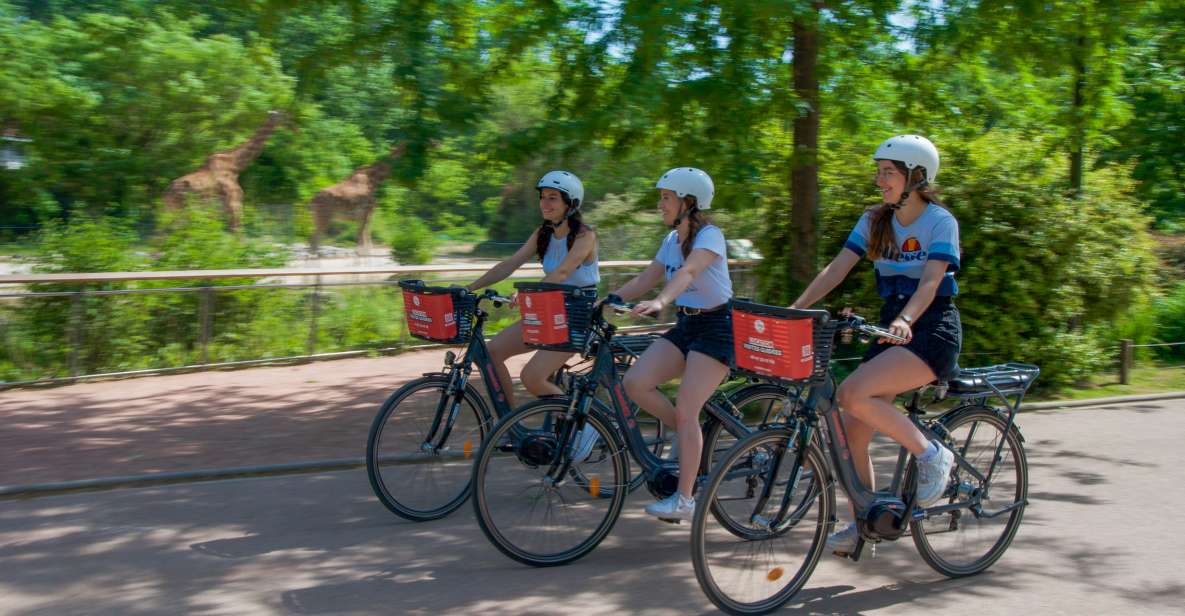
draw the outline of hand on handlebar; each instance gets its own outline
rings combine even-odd
[[[909,324],[901,318],[896,318],[889,327],[889,333],[898,338],[881,337],[878,342],[884,344],[894,344],[899,345],[908,343],[912,339],[913,335],[912,330]]]
[[[657,298],[652,300],[646,300],[636,303],[630,312],[633,316],[653,316],[658,314],[666,304]]]

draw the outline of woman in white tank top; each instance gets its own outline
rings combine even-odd
[[[593,287],[599,282],[597,239],[593,230],[581,222],[580,208],[584,195],[583,185],[575,175],[565,171],[552,171],[543,176],[536,185],[540,196],[540,209],[544,220],[540,226],[512,256],[497,264],[466,288],[474,292],[505,279],[533,257],[541,260],[545,275],[541,281]],[[536,396],[559,395],[564,392],[549,379],[573,354],[554,351],[538,351],[524,367],[520,378],[527,391]],[[532,351],[523,343],[521,321],[501,331],[490,341],[488,348],[508,403],[513,407],[514,401],[511,378],[505,363],[508,358]]]

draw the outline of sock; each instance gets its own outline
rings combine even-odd
[[[917,457],[918,463],[929,463],[935,459],[939,452],[939,448],[935,442],[931,441],[928,444],[927,450]]]

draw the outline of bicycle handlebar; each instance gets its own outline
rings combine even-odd
[[[883,338],[900,343],[907,343],[908,339],[894,334],[884,328],[868,324],[864,318],[856,315],[847,315],[840,324],[840,329],[844,329],[857,331],[875,338]]]

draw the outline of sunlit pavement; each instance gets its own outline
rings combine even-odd
[[[485,541],[468,505],[447,520],[414,525],[391,516],[372,496],[363,470],[303,476],[249,479],[56,496],[0,503],[0,612],[7,614],[184,614],[615,613],[682,614],[712,612],[692,573],[686,530],[645,519],[639,512],[648,497],[636,493],[612,535],[589,557],[565,567],[537,570],[509,561]],[[1174,528],[1185,503],[1179,479],[1185,456],[1185,400],[1032,413],[1019,418],[1027,443],[1031,477],[1031,506],[1011,550],[987,574],[948,581],[923,564],[909,539],[879,546],[876,557],[856,564],[826,556],[808,585],[784,613],[909,613],[1028,614],[1178,613],[1185,602],[1185,536]]]

